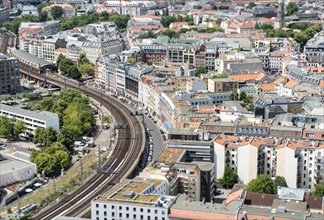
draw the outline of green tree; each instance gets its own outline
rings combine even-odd
[[[100,13],[99,19],[101,20],[99,21],[109,21],[109,15],[107,11],[103,11],[105,12]]]
[[[286,187],[288,186],[284,177],[280,176],[276,176],[276,177],[273,183],[273,189],[275,194],[277,194],[277,191],[279,186],[282,187]]]
[[[179,38],[179,33],[176,32],[170,29],[167,29],[163,31],[162,34],[163,35],[165,35],[169,37],[170,38]]]
[[[247,190],[248,192],[263,193],[268,194],[272,194],[274,193],[273,184],[271,179],[268,175],[264,174],[263,174],[261,175],[260,175],[256,178],[252,180],[248,183]]]
[[[90,64],[83,64],[79,66],[79,70],[82,75],[93,75],[95,71],[94,66]]]
[[[323,197],[324,195],[324,184],[318,184],[314,187],[316,188],[311,192],[312,197],[313,196]]]
[[[220,181],[219,182],[227,189],[231,188],[235,185],[234,184],[238,183],[238,177],[237,173],[234,172],[232,168],[228,167],[226,167],[222,178],[218,180]]]
[[[14,119],[10,119],[4,116],[0,116],[0,136],[7,138],[13,138],[14,136]]]
[[[246,8],[251,9],[252,9],[257,5],[253,2],[250,2],[246,7]]]
[[[31,108],[33,109],[31,110],[38,110],[47,111],[51,111],[52,107],[53,109],[54,104],[54,100],[50,97],[46,97]]]
[[[52,145],[55,141],[56,143],[57,138],[57,134],[56,130],[52,127],[44,128],[38,127],[35,131],[35,133],[33,141],[35,144],[39,144],[46,147]]]
[[[39,14],[39,21],[42,22],[49,20],[48,19],[48,15],[47,11],[41,11]]]
[[[90,64],[90,62],[85,53],[81,53],[80,56],[77,61],[78,65],[79,66],[83,64]]]
[[[46,2],[44,2],[42,3],[37,6],[37,11],[39,15],[42,11],[43,9],[43,8],[50,5],[50,3]]]
[[[230,95],[229,100],[234,101],[238,101],[239,99],[239,94],[236,92],[232,92]]]
[[[64,59],[66,59],[66,58],[63,54],[59,54],[59,56],[58,56],[56,61],[56,65],[59,67],[60,62]]]
[[[136,63],[136,59],[134,58],[128,58],[126,62],[131,64],[135,64]]]
[[[58,6],[55,6],[51,8],[51,14],[54,20],[60,19],[64,13],[64,9],[63,11],[62,7]]]
[[[212,10],[217,10],[218,9],[216,5],[215,4],[212,8]]]
[[[202,74],[208,73],[208,69],[204,67],[198,67],[195,72],[195,76],[200,77],[201,73]]]
[[[26,123],[25,122],[21,120],[17,120],[14,125],[14,134],[16,138],[20,135],[18,134],[21,134],[25,132],[27,128],[26,125]]]
[[[296,12],[298,12],[298,6],[297,4],[293,2],[289,2],[286,7],[287,15],[291,15],[295,13]]]
[[[244,92],[240,92],[239,97],[239,98],[241,101],[245,101],[247,97],[246,93],[243,91]]]
[[[142,33],[141,32],[138,38],[141,39],[156,38],[157,36],[158,35],[154,34],[152,30],[149,30],[149,31]]]
[[[59,69],[64,76],[67,76],[68,74],[67,70],[68,70],[69,67],[74,65],[72,60],[71,60],[67,58],[62,58],[64,59],[61,59],[58,65],[59,65]]]
[[[78,66],[70,66],[69,68],[68,66],[67,72],[67,76],[73,79],[79,80],[81,77],[82,76],[78,68],[76,67]]]
[[[111,16],[110,17],[110,21],[112,21],[116,24],[117,28],[117,29],[121,30],[119,29],[125,29],[127,26],[127,24],[130,19],[129,15],[123,15],[115,14]]]
[[[69,151],[72,151],[74,146],[74,140],[77,138],[72,131],[64,127],[60,130],[60,132],[58,136],[58,142],[65,146]]]

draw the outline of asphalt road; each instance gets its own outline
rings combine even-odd
[[[159,154],[161,153],[164,148],[162,136],[160,132],[160,129],[157,124],[156,124],[149,118],[145,115],[144,118],[144,122],[146,126],[146,128],[149,128],[152,136],[154,148],[153,157],[153,159],[156,159]]]

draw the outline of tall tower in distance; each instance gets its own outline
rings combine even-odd
[[[277,17],[275,23],[275,29],[283,29],[281,28],[285,27],[285,0],[279,0],[278,3],[278,8]]]

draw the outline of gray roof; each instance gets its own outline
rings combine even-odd
[[[111,47],[116,45],[120,45],[123,43],[119,40],[108,40],[110,41],[103,42],[101,43],[89,41],[85,41],[83,45],[83,47],[89,47],[100,48],[104,48]]]
[[[291,200],[295,200],[302,201],[304,200],[304,196],[306,191],[305,189],[297,188],[279,187],[278,190],[278,194],[280,199]]]
[[[2,160],[0,163],[0,167],[1,167],[0,171],[0,175],[2,175],[6,173],[11,172],[14,170],[16,170],[32,166],[36,166],[36,165],[30,162],[22,160],[17,158],[17,159],[8,155],[2,155],[6,158],[7,158],[6,160]]]
[[[12,106],[0,104],[0,111],[4,111],[9,112],[16,114],[26,116],[24,117],[29,117],[34,119],[44,121],[55,120],[57,119],[58,121],[58,114],[46,111],[32,111],[24,109],[22,109],[22,106]]]
[[[14,49],[12,47],[11,51],[12,55],[17,58],[27,60],[32,63],[35,63],[40,65],[40,67],[48,66],[49,65],[53,65],[53,64],[47,61],[37,57],[25,51]]]

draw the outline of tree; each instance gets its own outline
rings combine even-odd
[[[32,110],[38,110],[47,111],[51,111],[52,107],[53,109],[54,104],[54,100],[50,97],[47,97],[45,98],[32,107]]]
[[[103,11],[102,14],[101,12],[99,17],[101,18],[99,18],[101,22],[102,21],[109,21],[109,15],[107,11]]]
[[[65,146],[69,151],[72,151],[74,146],[74,140],[78,137],[75,137],[74,133],[70,130],[67,128],[63,127],[60,131],[60,132],[58,136],[58,142]]]
[[[77,61],[78,65],[79,66],[83,64],[90,64],[90,62],[85,53],[81,53],[80,56]]]
[[[42,11],[43,9],[43,8],[50,5],[50,3],[46,2],[44,2],[38,5],[37,6],[37,11],[39,15]]]
[[[311,192],[312,197],[313,196],[323,197],[324,195],[324,184],[318,184],[314,187],[316,188]]]
[[[27,128],[26,125],[26,123],[25,122],[21,120],[17,120],[14,125],[14,134],[16,138],[20,135],[18,134],[21,134],[25,132]]]
[[[253,2],[250,2],[246,7],[246,8],[251,9],[252,9],[257,5]]]
[[[212,8],[212,10],[217,10],[218,9],[216,5],[215,4]]]
[[[202,74],[208,73],[208,69],[204,67],[198,67],[195,72],[195,76],[200,77],[201,73]]]
[[[170,29],[167,29],[163,31],[162,34],[163,35],[165,35],[169,37],[170,38],[179,38],[179,33],[176,32]]]
[[[14,125],[15,121],[14,119],[10,119],[4,116],[0,116],[0,136],[7,138],[13,138],[15,136],[14,133]]]
[[[231,188],[235,185],[234,184],[238,183],[238,177],[237,173],[234,172],[232,168],[228,167],[226,167],[222,178],[218,180],[220,181],[219,182],[227,189]]]
[[[273,183],[273,189],[275,194],[277,194],[277,191],[279,186],[282,187],[286,187],[288,186],[284,177],[280,176],[276,176],[276,177]]]
[[[61,18],[61,17],[64,13],[64,9],[63,11],[62,7],[58,6],[55,6],[51,8],[51,14],[54,20]]]
[[[245,92],[243,90],[241,93],[240,91],[239,98],[242,102],[243,101],[246,100],[247,96]]]
[[[56,61],[56,65],[59,67],[60,62],[64,59],[66,59],[66,58],[63,54],[59,54],[59,56],[58,56]]]
[[[93,75],[95,71],[94,66],[90,64],[83,64],[79,66],[79,70],[82,75]]]
[[[298,11],[298,6],[297,4],[293,2],[289,2],[286,7],[287,15],[291,15]]]
[[[232,92],[230,95],[229,100],[234,101],[238,101],[239,99],[239,94],[236,92]]]
[[[156,38],[157,36],[158,35],[154,34],[152,30],[149,30],[149,31],[142,33],[141,32],[138,38],[141,39]]]
[[[136,63],[136,59],[134,58],[128,58],[126,62],[131,64],[135,64]]]
[[[73,79],[79,80],[81,77],[82,76],[79,70],[76,66],[70,66],[69,68],[68,66],[67,72],[67,76]]]
[[[252,180],[248,183],[247,190],[248,192],[263,193],[268,194],[272,194],[274,193],[273,184],[271,179],[268,175],[264,174],[262,175],[260,175],[256,178]]]
[[[111,16],[110,17],[110,21],[112,21],[116,24],[117,28],[117,29],[121,30],[119,29],[125,29],[127,26],[127,24],[130,19],[129,15],[123,15],[115,14]]]
[[[59,69],[63,75],[68,75],[67,70],[69,67],[74,65],[72,60],[71,60],[67,58],[62,58],[64,59],[61,59],[58,65],[59,65]]]
[[[71,162],[71,158],[72,159],[67,150],[63,145],[59,143],[56,143],[51,146],[46,147],[44,148],[40,151],[33,152],[31,158],[32,162],[36,163],[38,172],[42,172],[44,171],[46,175],[51,176],[56,175],[60,173],[62,169],[66,170],[69,166]]]
[[[41,11],[39,14],[39,21],[42,22],[49,20],[48,19],[48,15],[47,11]]]
[[[35,135],[33,141],[35,144],[39,144],[46,147],[52,145],[55,141],[56,143],[57,138],[57,134],[56,130],[52,127],[44,128],[38,127],[35,131]]]

